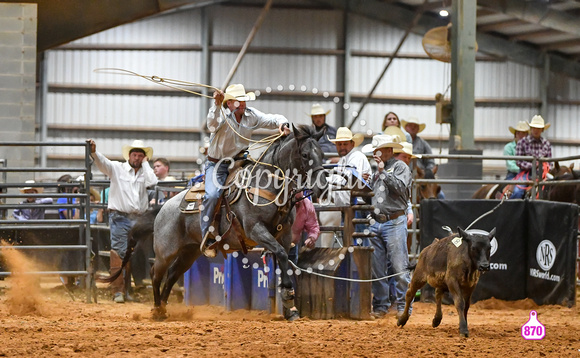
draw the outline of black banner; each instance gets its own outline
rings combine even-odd
[[[473,302],[493,297],[504,300],[517,300],[529,297],[539,304],[569,304],[570,300],[574,301],[576,242],[578,207],[575,205],[541,201],[505,201],[500,205],[498,200],[422,200],[421,205],[421,248],[429,245],[434,239],[449,236],[442,226],[448,226],[457,233],[457,225],[464,229],[486,212],[493,210],[493,212],[477,221],[470,229],[480,229],[488,232],[496,228],[495,240],[492,240],[492,248],[490,262],[491,270],[482,275],[472,298]],[[548,272],[552,280],[543,279],[547,274],[541,270],[536,260],[537,246],[546,239],[553,243],[556,259]],[[545,246],[543,260],[550,260],[554,255]],[[560,276],[560,281],[554,281]]]

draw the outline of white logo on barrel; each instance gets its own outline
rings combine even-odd
[[[547,271],[551,269],[555,261],[556,255],[556,249],[554,245],[551,241],[547,240],[543,240],[538,246],[536,252],[536,259],[538,264],[542,270]]]

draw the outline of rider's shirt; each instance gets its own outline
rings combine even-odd
[[[536,139],[530,134],[519,141],[516,146],[516,156],[532,156],[538,158],[552,158],[551,144],[548,140],[542,137]],[[521,170],[526,171],[530,171],[532,168],[532,162],[518,160],[517,164]]]
[[[249,144],[248,140],[243,138],[250,138],[254,130],[258,128],[276,129],[283,123],[288,123],[288,121],[284,116],[277,114],[266,114],[252,107],[247,107],[239,124],[236,120],[234,113],[226,108],[218,109],[214,104],[209,110],[207,118],[207,124],[208,128],[212,133],[210,139],[210,144],[208,150],[208,155],[213,158],[217,159],[221,159],[235,156],[242,151],[247,149]]]

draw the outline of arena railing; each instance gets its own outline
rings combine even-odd
[[[11,245],[2,245],[0,255],[4,255],[4,249],[12,249],[20,251],[31,251],[40,250],[64,252],[71,251],[80,251],[84,253],[83,266],[80,270],[65,270],[61,267],[54,270],[25,271],[21,273],[42,276],[56,275],[61,276],[79,276],[84,278],[87,304],[91,302],[91,292],[94,287],[94,279],[92,275],[91,258],[91,242],[90,213],[92,209],[90,198],[90,181],[62,183],[35,180],[33,186],[38,188],[55,189],[51,192],[31,194],[20,193],[14,189],[30,186],[32,184],[11,179],[10,173],[18,173],[11,177],[20,178],[26,173],[27,178],[36,178],[38,173],[49,174],[54,173],[54,177],[67,173],[77,173],[85,178],[92,178],[91,168],[90,147],[89,142],[30,142],[0,142],[0,148],[13,147],[80,147],[84,149],[84,165],[77,167],[41,167],[37,166],[25,167],[12,167],[4,160],[4,165],[0,167],[3,181],[0,185],[2,189],[0,199],[4,202],[2,206],[6,211],[0,221],[0,229],[5,232],[11,230],[15,233],[14,237],[21,237],[19,232],[30,233],[43,231],[54,232],[58,241],[58,233],[68,229],[78,229],[79,240],[77,245],[36,245],[20,245],[16,242]],[[79,210],[79,219],[66,219],[12,220],[7,218],[7,209],[42,209],[46,210],[62,208],[69,210]],[[72,204],[53,204],[19,203],[26,198],[65,198],[73,200]],[[56,189],[62,187],[71,187],[76,186],[81,189],[76,193],[58,193]],[[13,271],[1,271],[0,277],[13,275]]]

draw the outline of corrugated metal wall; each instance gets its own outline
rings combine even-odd
[[[113,126],[134,128],[136,132],[95,131],[98,146],[108,156],[120,156],[121,147],[139,135],[155,148],[155,156],[165,156],[185,162],[197,158],[200,137],[195,130],[200,130],[205,119],[200,113],[204,99],[193,96],[176,96],[87,93],[67,93],[63,91],[50,91],[47,108],[48,125],[93,126]],[[196,50],[171,51],[151,50],[86,50],[56,49],[48,52],[48,86],[120,86],[158,89],[156,85],[136,77],[96,73],[93,69],[109,67],[121,68],[145,74],[201,83],[204,76],[201,72],[201,52]],[[378,132],[387,111],[394,111],[402,118],[415,116],[428,125],[423,135],[433,139],[434,152],[447,153],[449,126],[436,124],[434,106],[431,101],[437,92],[445,92],[450,82],[450,65],[417,57],[424,56],[420,37],[410,35],[401,51],[401,55],[417,55],[415,59],[396,58],[374,95],[408,97],[411,104],[368,104],[353,128],[368,135]],[[486,61],[476,63],[475,99],[499,100],[514,99],[513,103],[477,105],[475,112],[475,138],[511,139],[508,127],[520,120],[528,120],[537,113],[540,93],[540,70],[514,63]],[[263,93],[289,92],[306,93],[339,92],[340,54],[300,54],[248,53],[231,81]],[[343,12],[324,10],[272,9],[254,40],[252,47],[265,47],[340,50],[343,36]],[[122,26],[77,41],[70,45],[170,45],[201,46],[202,12],[198,9],[158,16]],[[552,97],[577,103],[550,104],[546,120],[554,125],[545,133],[548,139],[577,141],[580,110],[580,81],[558,78],[550,84],[556,93]],[[261,10],[257,8],[213,6],[205,12],[212,18],[212,46],[242,46]],[[393,52],[404,31],[355,15],[349,15],[347,40],[353,51]],[[255,105],[263,111],[283,114],[296,123],[309,123],[308,111],[315,100],[332,111],[328,118],[329,123],[336,124],[336,112],[348,106],[346,123],[359,108],[359,103],[345,104],[331,96],[300,100],[294,97],[259,100]],[[388,61],[386,57],[351,56],[347,75],[350,93],[366,95]],[[211,85],[220,87],[238,54],[226,51],[213,51],[211,55]],[[578,153],[577,145],[557,145],[553,146],[555,157]],[[484,154],[497,155],[502,153],[504,143],[485,142]],[[76,133],[70,130],[51,134],[51,139],[85,139],[69,137]],[[159,128],[159,132],[139,133],[139,127]],[[194,129],[192,133],[175,134],[184,128]],[[490,164],[501,167],[503,163]]]

